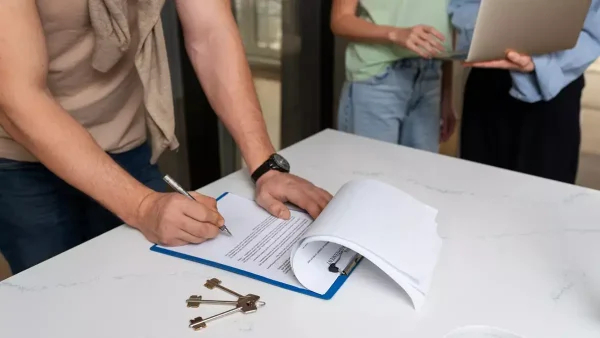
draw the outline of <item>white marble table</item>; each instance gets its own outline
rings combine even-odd
[[[349,179],[367,176],[391,183],[438,209],[439,232],[445,241],[430,294],[423,310],[417,314],[401,290],[371,264],[364,261],[331,301],[318,300],[227,272],[152,252],[150,246],[139,233],[126,227],[119,228],[9,279],[0,284],[0,338],[158,337],[251,337],[264,338],[320,336],[325,337],[441,337],[455,328],[470,325],[485,325],[502,328],[530,338],[600,338],[600,192],[563,184],[326,130],[282,152],[293,164],[293,171],[334,192]],[[268,304],[255,314],[234,316],[211,323],[205,331],[195,333],[186,327],[189,319],[216,309],[187,309],[184,300],[191,294],[206,292],[202,285],[205,280],[216,276],[236,291],[258,293]],[[254,191],[245,173],[238,172],[204,188],[200,191],[215,197],[226,190],[250,197]]]

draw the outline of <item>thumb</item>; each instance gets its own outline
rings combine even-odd
[[[288,208],[280,201],[275,198],[271,195],[267,193],[257,196],[257,203],[262,207],[268,211],[272,215],[281,219],[286,219],[286,220],[290,218],[290,212]]]

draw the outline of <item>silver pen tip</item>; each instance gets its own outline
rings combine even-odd
[[[230,236],[232,236],[232,234],[229,230],[224,224],[221,228],[221,230],[225,232]]]

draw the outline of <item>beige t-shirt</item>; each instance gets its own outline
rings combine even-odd
[[[108,73],[102,73],[92,68],[92,59],[95,43],[95,38],[89,15],[88,0],[37,0],[37,6],[45,34],[49,60],[48,86],[58,103],[74,118],[87,129],[102,148],[111,153],[120,153],[139,146],[146,141],[146,112],[143,102],[143,87],[134,63],[136,48],[130,48],[126,55]],[[0,126],[0,158],[4,158],[22,161],[37,161],[35,157],[8,136]],[[139,36],[137,29],[137,1],[130,1],[129,19],[132,38],[131,46],[138,46]]]

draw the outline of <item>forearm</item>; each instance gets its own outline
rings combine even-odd
[[[48,92],[27,90],[26,93],[10,93],[15,97],[27,97],[26,100],[5,101],[0,111],[0,124],[8,134],[35,156],[51,171],[68,183],[96,200],[129,224],[135,226],[138,206],[150,190],[134,179],[119,166],[98,146],[89,133],[59,106]]]
[[[337,35],[351,41],[358,42],[386,44],[391,42],[390,34],[392,34],[397,28],[386,26],[378,25],[365,20],[354,15],[347,14],[332,20],[331,25],[332,32]]]
[[[453,81],[453,62],[447,61],[442,63],[442,77],[441,86],[442,86],[441,90],[442,100],[452,99]]]
[[[251,74],[240,37],[235,23],[232,16],[228,21],[222,22],[220,27],[211,28],[201,39],[186,39],[186,48],[201,84],[214,110],[232,135],[240,150],[251,172],[260,166],[275,150],[269,138],[254,86]]]

